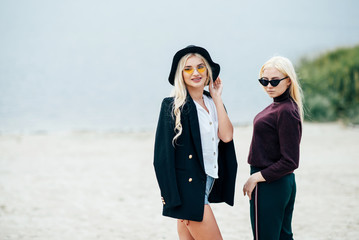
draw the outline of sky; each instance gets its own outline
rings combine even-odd
[[[221,65],[220,76],[224,84],[223,98],[233,123],[250,124],[255,114],[271,102],[258,84],[257,77],[260,66],[273,55],[282,55],[291,59],[296,67],[302,57],[314,57],[333,49],[359,44],[359,18],[357,14],[359,2],[352,0],[287,1],[283,0],[235,1],[167,1],[163,0],[147,1],[91,1],[0,0],[0,104],[0,132],[14,132],[96,130],[100,131],[115,130],[154,130],[157,121],[161,100],[170,94],[171,86],[167,80],[173,56],[178,50],[192,44],[204,47],[209,51],[214,61]]]

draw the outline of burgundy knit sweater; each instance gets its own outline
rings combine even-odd
[[[254,118],[253,135],[248,158],[248,162],[251,166],[256,167],[261,169],[262,176],[269,182],[275,181],[283,176],[293,172],[299,166],[299,159],[300,145],[302,130],[302,126],[297,105],[289,95],[289,90],[287,89],[281,96],[274,98],[274,102],[267,107]]]

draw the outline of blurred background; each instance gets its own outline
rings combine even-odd
[[[284,55],[293,61],[303,82],[303,88],[313,100],[307,100],[307,110],[314,110],[315,114],[308,114],[307,119],[324,121],[336,119],[347,114],[343,110],[348,102],[353,106],[358,105],[359,68],[358,52],[352,54],[359,41],[359,2],[354,0],[313,0],[291,1],[286,0],[264,1],[225,0],[174,1],[156,0],[152,1],[78,0],[51,1],[43,0],[0,0],[0,133],[25,133],[81,131],[132,131],[155,130],[161,100],[170,94],[171,86],[167,80],[173,55],[178,50],[191,44],[205,47],[222,69],[220,75],[224,83],[223,98],[233,123],[241,125],[250,124],[255,114],[271,102],[257,81],[259,69],[266,60],[275,55]],[[327,89],[337,89],[328,101],[326,89],[316,90],[324,82]],[[359,122],[356,109],[349,113],[349,122]],[[328,73],[328,68],[340,60],[339,64]],[[322,109],[334,108],[329,114]],[[325,59],[314,64],[319,56]],[[342,89],[355,89],[348,93]],[[324,69],[319,75],[316,69]]]
[[[221,66],[220,77],[224,83],[223,98],[231,120],[237,126],[234,134],[238,165],[235,208],[212,204],[224,239],[251,239],[248,199],[241,195],[241,189],[249,174],[247,159],[252,132],[252,121],[255,115],[272,101],[257,82],[259,69],[266,60],[275,55],[287,56],[294,63],[304,91],[307,121],[336,122],[328,124],[305,123],[301,148],[301,163],[296,175],[298,188],[293,225],[296,239],[356,239],[359,234],[359,209],[357,205],[359,193],[358,150],[359,128],[343,127],[349,125],[359,126],[359,0],[271,0],[214,0],[180,1],[158,0],[146,1],[96,0],[0,0],[0,240],[115,239],[177,239],[175,220],[161,216],[162,203],[152,164],[154,135],[162,99],[170,94],[172,87],[167,80],[173,56],[178,50],[192,44],[205,47]]]

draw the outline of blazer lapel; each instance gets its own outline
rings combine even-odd
[[[190,130],[195,147],[202,169],[205,171],[203,160],[202,148],[201,143],[200,131],[199,127],[199,123],[196,106],[192,99],[188,94],[187,98],[188,110],[188,116],[189,120]]]

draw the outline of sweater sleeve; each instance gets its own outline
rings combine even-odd
[[[162,199],[164,206],[169,208],[177,206],[181,204],[181,202],[177,185],[175,167],[175,150],[172,144],[172,140],[175,135],[174,128],[174,120],[172,117],[172,106],[173,98],[165,98],[162,103],[155,137],[154,156],[154,167],[157,179],[161,193]]]
[[[268,167],[261,171],[262,175],[266,180],[268,182],[272,182],[294,171],[299,165],[300,144],[302,131],[302,126],[298,111],[291,109],[283,109],[279,112],[277,120],[277,128],[279,140],[280,152],[280,159]]]

